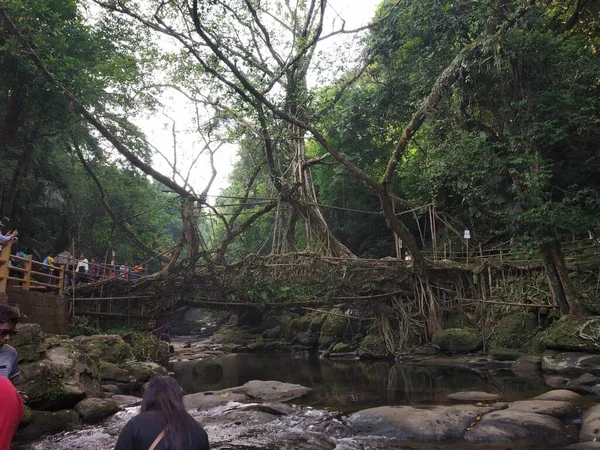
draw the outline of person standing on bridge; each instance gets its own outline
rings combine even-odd
[[[76,269],[76,277],[79,278],[77,282],[81,282],[86,279],[86,274],[87,274],[89,270],[89,266],[88,261],[84,254],[82,253],[81,252],[80,256]]]
[[[202,427],[187,411],[183,402],[183,392],[181,388],[173,378],[166,376],[155,376],[144,391],[140,414],[129,421],[122,430],[116,443],[115,450],[210,450],[207,434]]]

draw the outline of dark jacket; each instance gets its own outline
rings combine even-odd
[[[165,426],[161,418],[160,413],[152,411],[139,414],[130,420],[122,430],[116,443],[115,450],[148,450],[156,438],[163,430]],[[192,437],[192,447],[188,450],[209,450],[208,436],[200,424],[196,422],[197,426],[194,430],[190,430]],[[156,450],[167,450],[164,444],[165,438],[156,446]]]

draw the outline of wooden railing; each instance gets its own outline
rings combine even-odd
[[[64,281],[65,271],[64,266],[56,266],[44,264],[41,262],[33,260],[31,254],[26,258],[19,257],[11,254],[11,249],[12,243],[7,243],[2,246],[0,253],[0,292],[6,292],[9,281],[25,290],[30,290],[36,287],[45,288],[46,291],[54,291],[61,295],[63,294]]]

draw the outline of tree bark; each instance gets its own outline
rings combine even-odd
[[[544,244],[540,249],[544,262],[544,264],[554,300],[560,308],[562,315],[582,316],[586,313],[580,301],[577,293],[569,276],[564,256],[558,242],[554,242],[550,244]]]

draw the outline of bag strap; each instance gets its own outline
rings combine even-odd
[[[155,449],[160,442],[164,437],[166,433],[167,429],[168,428],[166,428],[161,431],[161,432],[155,439],[152,444],[149,448],[148,450],[155,450]]]

